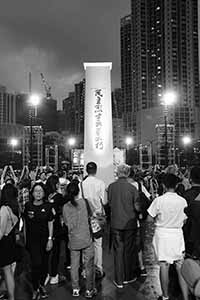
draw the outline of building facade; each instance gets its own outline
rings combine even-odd
[[[112,97],[111,95],[112,103],[112,117],[115,118],[122,118],[123,112],[122,113],[123,105],[123,101],[124,97],[123,99],[122,89],[120,88],[116,88],[116,90],[115,88],[113,92],[112,90]]]
[[[43,130],[42,126],[32,126],[32,166],[34,167],[39,166],[43,166]],[[25,165],[29,165],[30,163],[30,153],[31,133],[31,127],[29,126],[24,126],[23,137],[22,148],[23,166]]]
[[[114,118],[112,119],[113,131],[113,145],[114,149],[116,147],[121,149],[125,148],[125,135],[124,130],[123,119],[121,118]]]
[[[132,66],[131,64],[132,60],[131,61],[132,55],[132,20],[131,15],[128,15],[122,18],[121,19],[120,29],[121,49],[121,86],[122,90],[123,104],[122,109],[125,114],[128,113],[133,110],[132,85]]]
[[[124,117],[124,123],[127,130],[132,131],[140,144],[141,123],[136,121],[141,119],[137,117],[140,112],[158,107],[163,107],[162,99],[165,92],[172,91],[176,93],[177,97],[176,103],[173,107],[173,119],[170,115],[170,123],[175,126],[175,144],[180,145],[180,137],[187,133],[195,139],[199,139],[199,119],[197,111],[200,112],[199,79],[198,35],[198,1],[184,0],[131,0],[131,60],[131,71],[126,72],[131,75],[129,81],[126,85],[132,84],[131,94],[132,92],[132,105],[130,105],[127,113]],[[121,37],[121,53],[129,52],[129,45],[124,51],[124,44]],[[127,63],[121,55],[122,70],[124,70]],[[128,101],[124,106],[124,112],[126,109]],[[122,83],[125,77],[122,72]],[[129,100],[124,97],[125,102]]]
[[[0,90],[0,124],[15,124],[16,122],[16,96],[13,94],[7,93],[4,89],[4,92],[2,89],[2,93]]]
[[[77,145],[78,143],[79,147],[83,147],[84,131],[84,116],[85,94],[85,81],[84,79],[78,83],[77,82],[74,86],[74,92],[69,93],[69,96],[65,99],[63,101],[63,109],[65,113],[66,121],[66,130],[71,136],[75,136],[77,140]]]

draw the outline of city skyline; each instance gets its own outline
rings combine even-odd
[[[52,87],[52,93],[54,98],[59,99],[59,108],[61,108],[61,102],[68,94],[72,90],[75,83],[83,79],[84,72],[82,63],[85,61],[113,61],[112,80],[112,85],[113,89],[120,86],[120,18],[130,12],[130,0],[125,0],[121,1],[117,0],[104,1],[84,1],[78,0],[67,3],[63,0],[56,2],[46,0],[33,2],[23,0],[17,3],[10,1],[3,2],[0,14],[0,35],[1,39],[0,62],[0,84],[5,85],[9,92],[28,92],[28,72],[32,71],[33,89],[43,93],[43,89],[40,77],[40,72],[44,73],[47,80]]]

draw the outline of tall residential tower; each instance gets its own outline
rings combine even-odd
[[[199,109],[200,105],[199,90],[199,67],[198,44],[198,0],[131,0],[131,72],[127,71],[131,76],[130,81],[126,82],[126,86],[132,85],[131,93],[132,105],[129,105],[129,115],[131,115],[131,122],[127,123],[125,114],[125,125],[135,132],[137,143],[143,143],[145,133],[141,133],[141,120],[139,120],[141,115],[153,112],[158,111],[158,107],[162,112],[162,98],[165,92],[171,90],[177,93],[177,103],[170,112],[169,123],[175,124],[175,137],[176,145],[178,145],[181,135],[186,134],[190,134],[195,138],[199,138]],[[121,55],[122,71],[127,63]],[[122,53],[127,52],[129,47],[124,50],[124,43],[122,41],[121,46]],[[162,122],[161,116],[158,116],[157,122]],[[123,87],[123,81],[125,77],[122,72],[122,89]],[[123,106],[125,111],[126,105]],[[126,103],[130,104],[130,100]]]

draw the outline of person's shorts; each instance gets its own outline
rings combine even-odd
[[[179,264],[184,260],[185,245],[182,230],[180,229],[174,229],[156,228],[153,240],[153,244],[156,256],[158,262],[166,262],[172,265],[175,261]]]

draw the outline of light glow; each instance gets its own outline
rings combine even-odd
[[[192,142],[192,140],[190,136],[184,136],[182,139],[183,143],[185,146],[191,144]]]
[[[15,138],[11,138],[10,140],[10,144],[12,147],[16,147],[18,144],[18,140]]]
[[[129,146],[133,144],[133,138],[131,137],[126,137],[125,142],[127,146]]]
[[[36,94],[31,94],[29,98],[29,101],[30,105],[35,106],[33,107],[37,107],[40,103],[41,99],[40,95]]]
[[[166,106],[170,106],[176,103],[177,99],[177,94],[173,91],[167,91],[169,92],[165,92],[162,99],[163,100],[163,104]]]
[[[76,144],[76,139],[73,137],[72,137],[68,139],[68,144],[71,148],[72,147]]]

